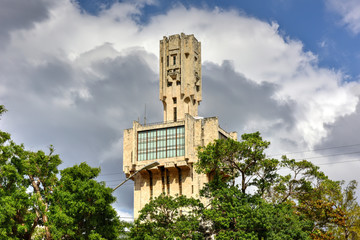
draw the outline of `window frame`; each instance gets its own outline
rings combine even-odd
[[[170,158],[185,156],[185,125],[172,127],[147,130],[137,132],[137,161],[141,161]]]

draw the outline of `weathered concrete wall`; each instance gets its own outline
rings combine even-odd
[[[202,88],[201,75],[201,43],[192,35],[181,34],[165,37],[160,42],[160,99],[163,103],[164,107],[164,123],[142,125],[134,120],[133,124],[133,128],[124,130],[123,159],[123,170],[127,177],[139,170],[144,166],[155,161],[159,161],[159,165],[147,170],[143,170],[133,178],[134,184],[134,217],[138,218],[138,213],[151,199],[160,195],[161,193],[173,195],[184,195],[199,198],[199,192],[208,181],[208,177],[203,174],[197,174],[194,169],[194,165],[197,161],[197,150],[199,146],[204,146],[220,137],[231,138],[237,139],[237,132],[228,133],[219,127],[218,117],[205,118],[197,117],[198,111],[198,106],[202,98],[201,92]],[[180,126],[184,126],[185,146],[185,152],[183,156],[139,161],[138,156],[138,133],[158,129],[176,128]],[[174,121],[174,107],[177,112],[176,121]],[[206,199],[200,199],[205,203]]]
[[[164,37],[160,42],[160,85],[159,98],[163,102],[164,110],[164,121],[175,121],[178,119],[184,119],[186,113],[194,116],[198,116],[198,106],[202,98],[201,91],[202,87],[201,72],[201,43],[192,35],[186,35],[182,33],[181,35],[173,35],[168,37]]]

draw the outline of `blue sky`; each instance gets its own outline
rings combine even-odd
[[[164,0],[158,1],[153,4],[144,6],[140,19],[141,24],[146,24],[152,16],[163,13],[177,5],[182,5],[188,8],[194,7],[210,9],[219,8],[226,10],[235,10],[256,18],[269,22],[277,22],[280,26],[280,30],[284,36],[288,36],[294,39],[299,39],[304,45],[304,50],[313,52],[317,54],[319,59],[319,65],[331,68],[340,69],[349,75],[349,81],[356,80],[360,74],[359,66],[360,60],[359,51],[360,53],[359,37],[341,23],[341,16],[325,1],[299,0],[259,0],[245,1],[231,0],[217,1],[213,0],[209,1],[181,1],[173,0],[169,1]],[[109,8],[117,1],[113,0],[95,1],[97,0],[87,0],[83,1],[79,0],[78,3],[83,10],[90,14],[97,15],[105,8]]]
[[[319,165],[324,172],[335,180],[359,180],[360,156],[360,106],[359,102],[360,90],[359,68],[360,4],[358,0],[311,0],[176,1],[146,0],[122,1],[18,0],[2,0],[0,11],[0,101],[9,111],[1,117],[0,128],[9,132],[17,143],[23,143],[30,150],[47,149],[51,143],[63,161],[61,169],[84,161],[103,170],[99,179],[114,187],[125,178],[122,169],[122,135],[124,129],[132,127],[132,120],[143,119],[145,102],[148,122],[158,122],[162,120],[162,105],[158,98],[158,66],[159,40],[168,35],[181,33],[192,34],[202,43],[202,65],[203,99],[199,108],[199,115],[205,117],[218,116],[222,128],[239,134],[260,131],[263,137],[271,142],[269,155],[289,153],[290,158],[310,160]],[[133,185],[128,181],[116,195],[118,200],[115,205],[123,217],[132,217]]]

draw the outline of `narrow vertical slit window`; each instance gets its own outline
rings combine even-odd
[[[154,198],[153,197],[153,176],[151,171],[148,171],[149,173],[150,182],[149,180],[150,187],[150,199]]]
[[[167,190],[167,194],[170,195],[170,173],[168,169],[166,169],[166,178]]]
[[[164,171],[165,173],[164,168],[161,168],[161,172],[162,186],[162,192],[165,193],[165,176],[163,175],[165,175]]]
[[[178,175],[179,187],[179,195],[182,195],[182,173],[181,169],[177,167],[178,171]]]
[[[173,58],[173,65],[176,65],[176,55],[174,55]]]
[[[167,67],[169,67],[169,56],[167,56]]]
[[[178,121],[177,120],[177,109],[178,108],[174,107],[174,122]]]

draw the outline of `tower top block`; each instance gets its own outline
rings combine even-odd
[[[163,104],[164,114],[164,121],[167,122],[182,120],[185,118],[185,114],[189,114],[192,116],[198,116],[198,107],[202,98],[201,58],[201,43],[192,35],[186,35],[183,33],[181,34],[172,35],[168,37],[164,36],[162,40],[160,40],[160,74],[160,86],[159,97]]]

